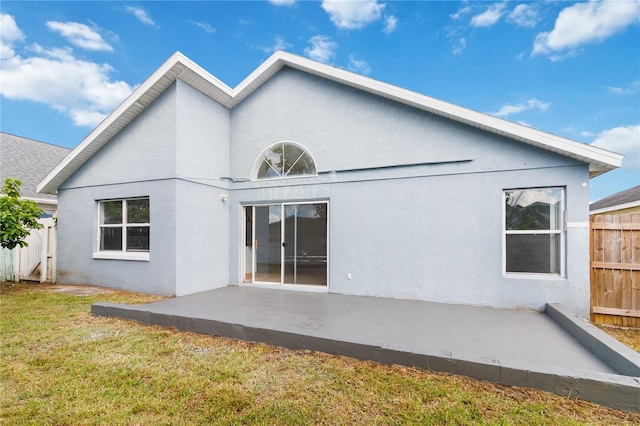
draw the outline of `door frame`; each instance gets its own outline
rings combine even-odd
[[[316,292],[328,292],[329,286],[329,268],[330,264],[329,247],[330,247],[329,234],[330,225],[329,200],[296,201],[263,202],[257,203],[245,203],[241,204],[242,210],[242,242],[241,246],[243,247],[241,259],[241,285],[248,285],[268,288],[287,289],[293,289]],[[284,218],[285,206],[300,205],[309,205],[312,204],[325,204],[327,213],[326,222],[326,285],[300,284],[284,283],[285,266],[285,247],[281,245],[285,237],[285,223]],[[280,282],[255,281],[256,273],[255,238],[252,239],[250,252],[248,254],[246,249],[247,229],[247,208],[252,208],[251,232],[255,235],[255,224],[256,220],[255,207],[267,207],[270,206],[279,206],[281,219],[282,222],[280,232]],[[247,271],[247,256],[251,256],[251,270]],[[250,282],[245,279],[248,273],[251,276]]]

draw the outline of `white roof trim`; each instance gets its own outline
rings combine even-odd
[[[615,205],[595,210],[589,212],[590,215],[594,215],[615,211],[628,209],[640,206],[640,200],[636,200],[638,201],[633,201],[631,202],[618,205]]]
[[[168,86],[178,79],[193,87],[220,104],[230,109],[236,106],[279,71],[286,66],[349,86],[499,135],[585,162],[589,164],[590,177],[594,177],[621,166],[623,156],[618,154],[471,110],[334,67],[278,50],[236,87],[232,89],[185,56],[179,52],[175,53],[109,115],[55,168],[49,173],[37,187],[38,192],[55,194],[59,186],[84,164],[88,159],[155,100]]]

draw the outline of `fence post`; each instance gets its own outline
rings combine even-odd
[[[55,219],[49,228],[50,234],[48,234],[49,238],[48,237],[49,254],[51,259],[50,272],[51,277],[50,279],[51,283],[56,283],[57,266],[56,268],[57,250],[57,231]]]
[[[13,260],[12,267],[13,280],[16,282],[20,282],[20,254],[21,250],[18,248],[14,248],[11,252]]]
[[[48,224],[45,222],[43,227],[37,231],[41,234],[41,238],[40,269],[40,283],[44,283],[47,281],[48,265]]]

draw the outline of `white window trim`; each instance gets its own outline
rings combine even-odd
[[[150,261],[150,252],[130,252],[108,251],[98,251],[98,252],[93,253],[92,259],[101,259],[122,260],[145,261]]]
[[[272,144],[263,150],[260,153],[254,162],[250,177],[251,181],[257,181],[261,182],[268,181],[273,181],[289,179],[294,179],[314,177],[318,176],[318,172],[317,163],[314,156],[312,154],[306,147],[296,142],[287,140],[283,140]],[[315,169],[315,174],[289,175],[266,178],[258,178],[258,172],[264,160],[265,160],[264,155],[265,152],[280,144],[289,144],[294,145],[302,149],[312,159]]]
[[[548,187],[532,187],[503,189],[501,198],[502,210],[501,220],[502,238],[502,270],[503,276],[510,278],[549,279],[565,280],[566,276],[566,211],[565,196],[566,188],[561,186],[550,186]],[[505,192],[509,191],[528,190],[534,190],[537,189],[561,189],[561,210],[560,221],[558,230],[523,230],[515,231],[506,229],[506,213]],[[528,234],[555,234],[560,235],[560,273],[537,273],[515,272],[507,272],[507,259],[506,236],[509,234],[515,234],[519,235]]]
[[[129,201],[145,199],[149,201],[149,197],[133,197],[129,198],[123,198],[98,200],[98,222],[96,240],[96,250],[91,257],[95,259],[124,260],[141,261],[150,261],[150,251],[126,251],[126,230],[128,226],[146,226],[151,228],[150,223],[141,223],[129,224],[127,214],[127,202]],[[122,201],[122,217],[123,223],[119,224],[101,224],[101,202]],[[100,246],[101,228],[122,228],[122,245],[121,250],[100,250]]]

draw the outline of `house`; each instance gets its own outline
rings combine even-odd
[[[585,317],[589,310],[588,179],[620,166],[622,156],[431,98],[285,52],[276,52],[235,88],[230,88],[179,52],[172,56],[71,152],[38,186],[40,192],[59,195],[59,280],[177,296],[233,285],[326,292],[510,308],[543,309],[547,302],[561,302]]]
[[[46,218],[55,215],[57,205],[57,198],[55,194],[38,193],[36,189],[39,182],[62,160],[70,153],[70,149],[18,136],[0,131],[0,179],[3,185],[6,177],[18,178],[23,183],[20,190],[22,199],[32,200],[38,203],[39,207],[44,210]]]
[[[55,194],[41,194],[36,191],[37,184],[62,160],[70,153],[70,149],[6,133],[0,131],[0,181],[3,186],[6,177],[18,178],[22,183],[20,190],[21,198],[35,201],[43,211],[39,222],[45,227],[39,230],[32,230],[30,235],[25,239],[29,247],[15,248],[14,250],[0,249],[0,281],[22,279],[55,282],[55,231],[53,218],[56,214],[57,206],[57,198]]]
[[[627,214],[640,213],[640,184],[631,188],[613,194],[590,204],[590,215],[603,214],[610,215]]]

